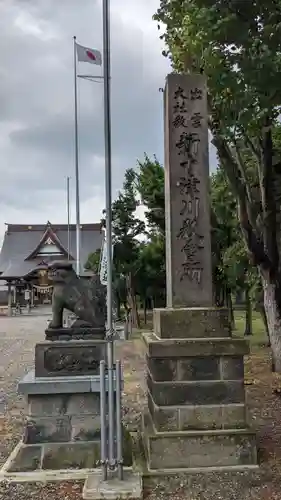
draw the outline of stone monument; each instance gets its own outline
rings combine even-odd
[[[154,310],[154,333],[143,334],[147,350],[147,386],[148,408],[143,417],[143,436],[148,469],[152,471],[181,471],[257,467],[256,439],[248,424],[245,401],[243,356],[250,351],[246,340],[232,338],[227,310],[213,307],[210,226],[207,90],[204,76],[170,74],[167,78],[165,93],[165,171],[167,308]]]
[[[105,360],[106,352],[105,325],[105,298],[104,289],[96,277],[92,283],[84,282],[77,276],[69,262],[57,261],[50,266],[50,272],[54,281],[52,308],[53,312],[52,320],[46,331],[46,340],[35,345],[35,369],[31,371],[19,382],[18,391],[26,396],[28,403],[28,414],[26,418],[23,438],[7,469],[7,473],[12,475],[18,473],[33,472],[36,479],[36,473],[48,470],[69,469],[86,469],[98,467],[100,463],[100,435],[101,429],[100,406],[100,361]],[[63,313],[64,307],[76,314],[77,320],[70,328],[63,328]],[[131,465],[132,460],[129,436],[124,431],[124,465]]]

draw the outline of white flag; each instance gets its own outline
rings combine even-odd
[[[106,285],[107,285],[107,256],[106,241],[104,238],[103,242],[100,259],[100,280],[101,284]],[[112,245],[112,256],[113,258],[114,246],[114,245]]]
[[[82,62],[86,62],[97,65],[101,66],[102,64],[102,59],[101,52],[97,50],[82,46],[76,43],[76,48],[78,61]]]

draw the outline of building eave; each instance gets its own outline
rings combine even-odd
[[[38,256],[39,251],[49,238],[52,240],[52,241],[58,248],[62,253],[64,258],[69,258],[70,260],[74,260],[73,258],[68,252],[62,244],[58,237],[55,233],[52,227],[50,222],[48,221],[46,228],[41,239],[36,247],[25,259],[25,261],[31,260]]]

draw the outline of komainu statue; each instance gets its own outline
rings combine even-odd
[[[63,311],[66,309],[72,312],[81,320],[93,328],[104,328],[106,316],[106,298],[105,287],[101,285],[98,275],[89,280],[79,278],[73,268],[71,262],[67,261],[55,261],[49,264],[49,276],[53,282],[52,311],[52,319],[48,326],[48,329],[59,329],[63,328]]]

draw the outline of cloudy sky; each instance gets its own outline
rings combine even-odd
[[[77,36],[77,43],[102,50],[102,21],[101,0],[3,0],[0,4],[0,153],[1,157],[0,242],[5,229],[4,223],[44,223],[48,220],[54,223],[66,222],[66,177],[71,176],[71,205],[72,223],[75,217],[73,121],[73,35]],[[169,63],[161,54],[162,47],[156,23],[151,19],[159,4],[159,0],[111,0],[112,94],[112,137],[113,197],[122,185],[124,170],[136,165],[136,160],[143,157],[144,151],[163,160],[162,94],[157,90],[164,85],[165,76],[169,71]],[[81,201],[81,222],[98,222],[104,205],[103,84],[79,80],[80,193]],[[96,66],[80,63],[79,72],[83,74],[94,71]],[[97,67],[96,74],[100,74],[101,69]]]

